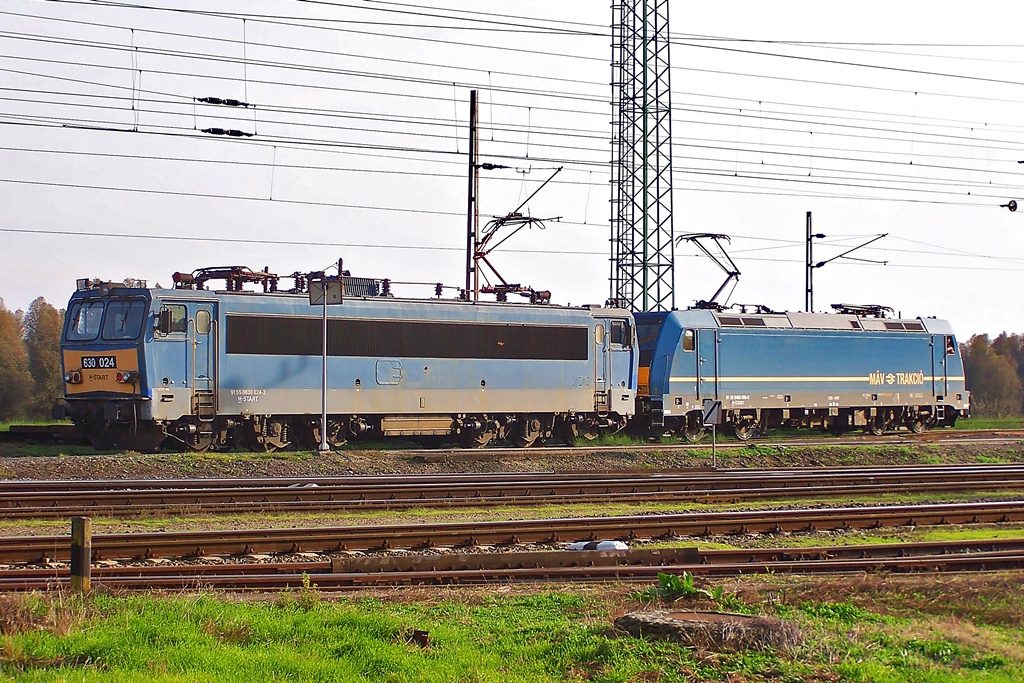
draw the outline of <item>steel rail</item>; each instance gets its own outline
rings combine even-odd
[[[1024,539],[937,543],[920,543],[761,550],[712,550],[680,549],[656,551],[604,552],[474,553],[455,556],[430,556],[346,559],[336,558],[330,562],[289,562],[264,564],[192,565],[95,568],[92,581],[109,589],[190,589],[277,590],[311,583],[321,590],[350,590],[374,587],[412,585],[468,585],[516,582],[597,581],[624,581],[653,579],[660,573],[689,573],[708,576],[747,575],[761,573],[825,574],[880,571],[905,572],[995,571],[1024,569]],[[66,568],[15,570],[0,576],[0,592],[66,588],[69,580]],[[387,563],[368,568],[376,560]]]
[[[8,518],[56,518],[77,515],[136,516],[171,512],[212,513],[285,511],[295,513],[329,510],[358,510],[467,506],[501,506],[551,504],[680,502],[719,503],[758,499],[792,499],[814,497],[849,497],[909,492],[1018,491],[1024,488],[1024,466],[1000,465],[917,468],[881,468],[765,471],[733,470],[692,473],[653,473],[642,471],[611,473],[542,473],[503,475],[424,475],[417,477],[363,477],[273,481],[245,480],[248,485],[240,485],[234,480],[178,480],[75,482],[8,482],[0,485],[0,511]]]
[[[205,488],[299,487],[312,483],[318,486],[337,485],[364,485],[369,486],[429,482],[458,484],[475,483],[483,485],[505,482],[533,481],[540,478],[556,481],[578,481],[582,478],[660,478],[671,477],[678,480],[688,477],[704,482],[709,478],[724,479],[733,478],[759,481],[767,477],[786,479],[803,475],[815,478],[885,476],[933,476],[937,474],[960,473],[967,475],[983,475],[1002,472],[1013,473],[1024,471],[1024,463],[1005,463],[1001,464],[971,464],[927,465],[814,467],[804,466],[761,468],[725,468],[695,467],[691,468],[550,470],[471,473],[358,475],[297,477],[155,478],[139,479],[8,479],[0,481],[0,494],[46,489],[59,492],[85,490],[132,490]]]
[[[941,441],[950,443],[989,442],[1011,442],[1024,438],[1024,429],[999,429],[983,430],[942,428],[921,433],[905,432],[894,432],[879,436],[864,434],[829,437],[811,436],[761,437],[755,442],[760,444],[793,447],[817,445],[847,446],[851,445]],[[70,444],[88,444],[88,438],[77,433],[74,425],[12,425],[9,431],[0,431],[0,442],[58,442]],[[678,444],[652,444],[640,446],[568,446],[548,445],[527,449],[508,447],[493,447],[485,449],[485,453],[524,453],[533,454],[565,451],[569,452],[610,450],[614,451],[661,450],[686,450],[711,448],[711,443],[686,442]],[[418,454],[428,460],[432,460],[476,454],[479,458],[480,450],[443,448],[439,449],[415,449],[386,451],[403,455]],[[743,446],[747,443],[730,438],[725,441],[725,447]]]
[[[328,552],[333,550],[416,549],[438,546],[458,547],[607,539],[639,539],[738,534],[957,524],[1024,522],[1024,502],[1019,500],[988,502],[720,512],[501,521],[310,528],[100,534],[92,537],[93,558],[185,557],[190,556],[264,554],[295,552]],[[0,563],[63,561],[70,556],[67,536],[26,536],[0,538]]]

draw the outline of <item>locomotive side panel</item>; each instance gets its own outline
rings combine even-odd
[[[331,317],[328,326],[328,412],[374,414],[441,412],[552,412],[593,410],[594,370],[590,347],[592,332],[585,320],[563,325],[512,324],[505,322],[452,322],[440,320],[390,320]],[[321,319],[301,316],[227,315],[226,345],[221,376],[221,414],[274,413],[314,414],[320,411]]]

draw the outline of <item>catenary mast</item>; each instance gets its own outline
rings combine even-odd
[[[672,197],[669,32],[669,0],[614,0],[613,7],[612,99],[613,103],[611,181],[611,240],[610,297],[616,305],[636,311],[660,311],[674,308],[674,257]]]

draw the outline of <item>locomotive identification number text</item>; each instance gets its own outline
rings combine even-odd
[[[83,356],[81,359],[81,365],[82,369],[116,369],[116,356]]]
[[[265,389],[230,389],[230,395],[236,397],[237,403],[241,404],[248,403],[255,403],[259,401],[259,398],[267,393]]]

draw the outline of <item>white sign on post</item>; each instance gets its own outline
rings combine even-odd
[[[317,278],[309,280],[309,294],[310,306],[322,306],[322,375],[321,398],[321,427],[319,451],[325,453],[330,451],[330,447],[327,441],[327,400],[328,382],[327,369],[328,347],[328,325],[327,306],[343,304],[343,289],[342,264],[339,259],[339,276],[331,278],[325,276],[321,273]]]
[[[310,305],[316,306],[329,305],[343,304],[343,281],[339,278],[328,278],[324,280],[311,280],[309,283],[309,291]],[[324,300],[324,296],[325,288],[327,294],[326,303]]]

